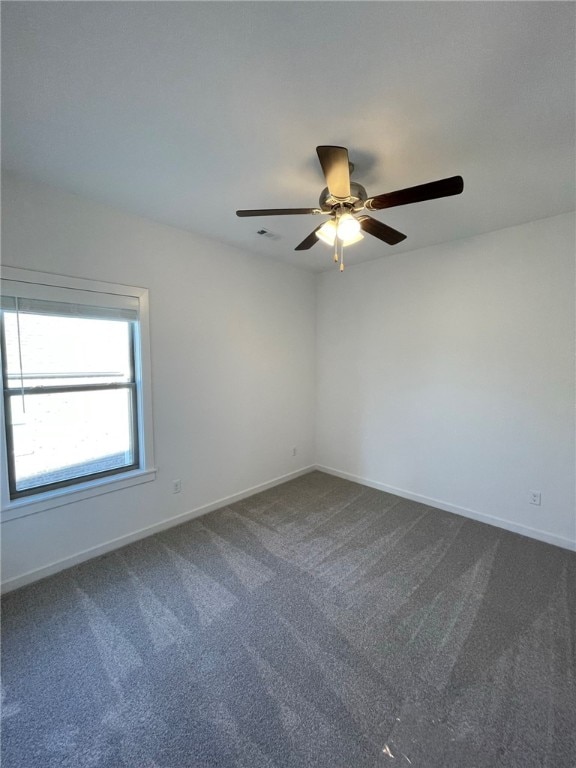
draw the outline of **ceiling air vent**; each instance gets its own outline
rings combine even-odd
[[[258,230],[257,231],[257,235],[273,240],[277,240],[281,238],[278,234],[274,233],[269,230],[265,229],[260,229]]]

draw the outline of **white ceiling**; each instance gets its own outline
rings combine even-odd
[[[2,6],[3,68],[3,165],[13,171],[163,222],[315,270],[331,268],[330,249],[320,242],[307,252],[292,250],[319,222],[310,216],[239,219],[236,208],[316,206],[324,183],[314,149],[318,144],[344,144],[356,166],[353,177],[373,195],[457,174],[464,176],[463,195],[374,213],[375,217],[409,235],[403,243],[392,248],[369,236],[347,250],[348,264],[473,235],[572,210],[575,206],[575,5],[570,2],[127,2],[3,2]],[[255,235],[262,226],[281,236],[275,241]]]

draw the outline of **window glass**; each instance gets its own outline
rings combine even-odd
[[[15,490],[19,492],[89,476],[98,473],[107,473],[134,466],[137,459],[131,390],[123,389],[77,391],[22,395],[14,393],[10,395],[15,477]]]
[[[126,321],[63,317],[10,311],[4,311],[5,334],[6,374],[8,388],[14,388],[55,385],[127,382],[132,378],[130,335],[130,323]]]

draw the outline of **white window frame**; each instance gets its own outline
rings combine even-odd
[[[112,475],[11,500],[9,492],[5,417],[3,398],[0,398],[1,457],[0,464],[0,520],[3,522],[86,499],[98,495],[108,493],[155,480],[157,471],[154,460],[149,319],[149,302],[148,289],[144,288],[71,277],[13,267],[3,266],[1,279],[29,284],[24,287],[42,295],[42,287],[46,287],[46,299],[50,298],[49,291],[55,288],[76,290],[94,293],[94,305],[98,304],[98,295],[103,302],[108,295],[137,299],[139,316],[135,338],[135,375],[138,394],[139,468],[116,475]]]

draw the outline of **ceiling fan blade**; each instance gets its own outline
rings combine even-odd
[[[454,176],[448,178],[380,195],[370,198],[366,201],[365,206],[368,210],[378,210],[403,205],[459,194],[463,191],[463,180],[461,176]]]
[[[319,146],[316,148],[318,156],[327,184],[328,189],[331,195],[336,198],[346,198],[350,196],[350,170],[349,165],[348,152],[346,148],[337,146]]]
[[[292,215],[311,214],[318,213],[320,209],[312,208],[293,208],[291,209],[266,209],[244,210],[237,210],[236,215],[240,217],[262,216],[271,215]]]
[[[358,217],[362,230],[374,236],[390,245],[394,245],[406,239],[406,235],[396,230],[369,216],[361,216]]]
[[[318,238],[316,233],[323,225],[324,221],[310,233],[295,249],[297,251],[310,249],[314,245],[318,242]]]

